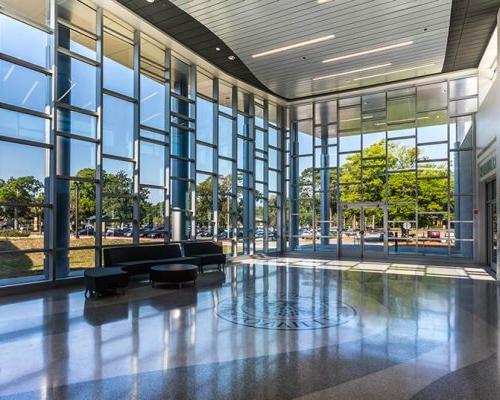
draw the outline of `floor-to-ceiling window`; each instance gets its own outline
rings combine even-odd
[[[393,255],[473,257],[474,151],[474,114],[477,109],[477,76],[467,76],[462,78],[439,81],[379,92],[373,90],[361,95],[301,104],[291,108],[291,131],[285,152],[287,177],[291,201],[287,212],[289,228],[289,250],[328,250],[338,255],[361,256],[382,256]]]
[[[54,201],[51,195],[52,188],[49,177],[53,171],[54,139],[51,134],[51,89],[54,77],[51,67],[53,60],[53,33],[49,7],[44,0],[33,0],[28,7],[20,2],[10,4],[11,11],[20,17],[16,18],[0,13],[0,51],[2,55],[0,62],[0,278],[23,277],[38,275],[49,279],[48,263],[54,256],[55,244],[50,241],[47,231],[53,216]]]
[[[101,8],[90,0],[35,0],[31,2],[0,2],[0,274],[0,278],[57,279],[78,274],[78,270],[101,265],[101,251],[104,246],[134,245],[189,240],[217,240],[228,255],[277,250],[280,212],[281,106],[268,101],[265,94],[254,95],[250,87],[243,88],[215,77],[168,48],[161,36],[147,35],[106,9]],[[258,170],[260,183],[255,183],[257,158],[266,165]]]

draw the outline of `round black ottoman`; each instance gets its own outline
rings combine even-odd
[[[181,288],[183,282],[193,281],[195,285],[198,272],[198,266],[190,264],[163,264],[161,265],[157,265],[150,268],[150,278],[153,288],[156,282],[165,283],[177,283]]]

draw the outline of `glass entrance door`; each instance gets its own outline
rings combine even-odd
[[[342,227],[340,237],[340,257],[378,258],[387,256],[387,215],[386,206],[378,203],[358,203],[354,204],[344,204],[342,207]]]

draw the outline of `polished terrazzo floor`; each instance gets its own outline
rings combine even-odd
[[[384,269],[383,264],[338,262],[284,258],[248,261],[226,268],[225,272],[209,272],[200,277],[196,287],[151,289],[146,283],[134,282],[126,295],[85,300],[81,288],[62,289],[0,298],[0,399],[394,399],[500,399],[499,318],[500,286],[481,270],[470,269],[465,275],[427,266],[424,273],[418,273],[420,266],[389,266]]]

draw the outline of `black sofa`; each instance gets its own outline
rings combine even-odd
[[[181,247],[177,244],[165,244],[161,245],[135,246],[124,246],[103,248],[103,263],[105,267],[120,267],[131,275],[144,274],[149,273],[150,268],[155,265],[163,264],[184,263],[200,265],[200,259],[197,257],[182,257]]]
[[[195,242],[185,242],[182,244],[185,257],[195,257],[199,259],[198,265],[203,272],[203,266],[208,265],[217,265],[219,269],[226,264],[226,256],[223,252],[223,247],[215,242],[209,241],[199,241]]]

